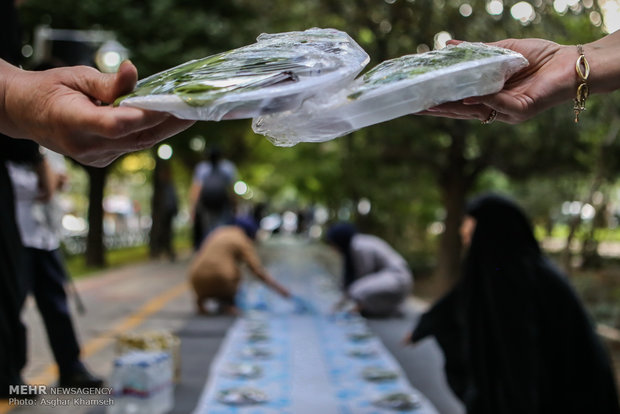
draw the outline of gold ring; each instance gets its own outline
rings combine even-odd
[[[486,120],[481,121],[481,124],[486,125],[490,124],[494,122],[498,114],[496,110],[492,110]]]

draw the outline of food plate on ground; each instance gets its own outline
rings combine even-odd
[[[382,408],[398,411],[408,411],[416,409],[422,406],[422,403],[420,399],[417,395],[403,392],[393,392],[385,395],[373,401],[373,405]]]
[[[267,359],[271,358],[273,354],[271,350],[267,348],[263,347],[253,346],[249,346],[244,348],[241,352],[241,357],[249,359]]]
[[[392,381],[398,378],[398,373],[394,371],[380,367],[371,366],[364,368],[362,372],[362,376],[365,380],[373,382],[385,382]]]
[[[366,359],[375,358],[379,355],[376,349],[372,347],[355,347],[347,350],[347,355],[355,358]]]
[[[219,391],[216,398],[219,402],[224,404],[238,406],[262,404],[268,401],[268,398],[266,394],[260,390],[249,387],[240,387],[238,388],[232,388]]]
[[[262,367],[254,364],[244,363],[232,363],[225,367],[223,374],[227,376],[232,378],[247,379],[252,379],[259,378],[263,372]]]

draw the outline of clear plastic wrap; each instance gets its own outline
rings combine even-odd
[[[200,120],[214,120],[248,118],[298,108],[307,97],[334,88],[341,88],[352,80],[368,64],[369,58],[365,51],[346,33],[332,29],[313,28],[304,31],[259,35],[256,43],[201,59],[187,62],[139,81],[136,88],[132,93],[117,100],[116,104],[172,113],[178,118]]]
[[[420,111],[445,102],[458,100],[467,97],[484,95],[497,92],[502,88],[506,79],[529,64],[521,54],[510,50],[481,44],[482,43],[466,43],[420,54],[408,55],[383,62],[354,81],[347,87],[336,92],[320,93],[309,99],[298,109],[256,117],[252,126],[254,131],[267,136],[275,144],[281,146],[292,146],[299,142],[319,142],[333,139],[364,127]]]

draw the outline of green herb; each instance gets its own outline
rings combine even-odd
[[[380,86],[389,84],[404,80],[411,79],[426,73],[438,70],[466,62],[513,53],[504,49],[477,44],[461,44],[461,45],[428,52],[420,54],[408,55],[385,61],[376,66],[362,76],[360,85],[357,91],[346,96],[350,100],[359,99],[363,94]]]
[[[351,52],[350,38],[341,32],[319,29],[310,29],[309,31],[259,36],[258,43],[189,62],[140,80],[133,92],[117,99],[113,105],[117,105],[122,101],[132,97],[152,95],[176,95],[191,106],[201,106],[208,105],[227,94],[236,94],[298,81],[298,76],[323,74],[339,69],[343,60],[333,58]]]

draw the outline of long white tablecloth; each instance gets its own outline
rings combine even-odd
[[[335,281],[317,266],[315,276],[309,278],[291,268],[283,264],[270,269],[277,278],[294,292],[302,295],[306,306],[300,307],[298,302],[283,300],[255,281],[246,281],[240,293],[239,302],[245,310],[244,315],[235,322],[228,332],[211,367],[208,379],[194,414],[382,414],[398,412],[421,414],[437,414],[436,409],[419,391],[412,387],[399,365],[377,336],[357,335],[369,331],[362,317],[331,314],[331,307],[339,297]],[[260,404],[240,406],[224,404],[218,401],[218,392],[240,387],[251,387],[265,394],[269,400]],[[378,407],[372,402],[395,391],[405,393],[420,401],[417,408],[403,411],[397,411]],[[239,379],[226,374],[230,366],[239,363],[251,364],[261,368],[263,374],[253,379]],[[362,371],[369,366],[397,372],[397,379],[380,382],[371,382],[363,378]],[[248,355],[248,350],[257,348],[268,351],[271,355],[267,357],[253,357]]]

